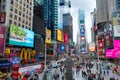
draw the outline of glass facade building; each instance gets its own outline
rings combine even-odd
[[[52,40],[56,40],[56,31],[58,27],[58,0],[44,0],[44,15],[45,27],[46,27],[51,30],[52,34]]]

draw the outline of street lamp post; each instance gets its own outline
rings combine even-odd
[[[98,64],[98,74],[100,72],[100,68],[99,63],[100,62],[99,57],[98,45],[98,35],[96,35],[97,43],[97,52]]]

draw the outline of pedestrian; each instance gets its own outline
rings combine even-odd
[[[27,78],[25,74],[22,79],[23,80],[27,80]]]
[[[109,71],[107,69],[107,75],[109,75]]]

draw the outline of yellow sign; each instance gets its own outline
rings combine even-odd
[[[118,25],[118,22],[116,17],[113,17],[113,25],[115,25],[113,26]]]
[[[20,54],[20,60],[25,59],[31,60],[29,59],[31,59],[30,50],[31,49],[27,49],[23,48]]]
[[[48,30],[47,28],[46,33],[46,43],[51,43],[51,30]]]
[[[63,38],[63,34],[61,30],[57,30],[57,40],[63,42],[64,41]]]

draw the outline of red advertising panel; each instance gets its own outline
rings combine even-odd
[[[4,48],[4,40],[5,28],[1,26],[0,27],[0,54],[3,54]]]
[[[66,32],[64,35],[64,42],[68,44],[69,42],[68,38],[68,34]]]
[[[5,18],[6,16],[5,12],[1,12],[3,13],[0,13],[0,23],[4,23],[5,22]]]
[[[109,58],[120,58],[120,40],[114,40],[114,49],[110,49],[106,50],[106,57]]]

